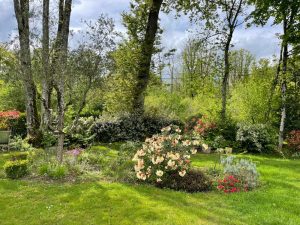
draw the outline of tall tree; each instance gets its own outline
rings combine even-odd
[[[247,0],[217,0],[212,4],[216,4],[216,11],[219,15],[217,16],[222,18],[222,15],[224,15],[224,18],[219,28],[217,26],[217,33],[220,32],[221,38],[221,44],[223,48],[224,54],[224,73],[222,81],[222,105],[221,116],[223,120],[226,118],[226,110],[227,98],[228,86],[230,71],[230,62],[229,60],[230,54],[229,54],[232,43],[233,34],[237,27],[243,24],[245,20],[243,17],[247,7]]]
[[[133,93],[134,91],[133,100],[133,108],[137,114],[142,115],[144,112],[144,94],[148,84],[150,76],[150,69],[151,59],[153,52],[155,39],[158,28],[159,14],[163,0],[154,0],[149,2],[149,10],[148,10],[146,31],[141,45],[141,51],[138,64],[137,71],[137,82],[134,88]]]
[[[36,86],[33,79],[32,72],[31,64],[30,41],[29,19],[30,11],[29,13],[30,1],[28,0],[14,0],[14,5],[15,15],[17,20],[19,37],[20,47],[20,59],[22,79],[24,84],[26,96],[26,112],[27,130],[29,137],[33,139],[37,138],[38,134],[39,126],[39,122],[37,106],[36,99]]]
[[[65,101],[64,97],[65,91],[65,66],[67,62],[68,48],[68,43],[70,27],[70,20],[72,4],[72,0],[59,0],[59,17],[57,34],[54,46],[54,56],[52,64],[52,70],[54,78],[54,87],[57,93],[57,98],[58,124],[57,129],[59,137],[58,136],[57,157],[58,161],[61,163],[63,159],[63,155],[64,137],[65,135],[63,130],[64,128]]]
[[[51,92],[51,81],[52,83],[51,74],[49,68],[50,65],[49,46],[49,0],[43,0],[43,8],[42,29],[42,65],[43,69],[42,78],[42,87],[41,114],[41,123],[40,127],[42,132],[48,130],[50,123],[50,118]]]
[[[269,18],[274,17],[274,24],[281,24],[283,29],[283,34],[281,35],[282,45],[280,55],[279,66],[274,81],[280,80],[281,98],[281,116],[279,130],[278,147],[278,151],[282,153],[283,142],[284,138],[285,124],[287,112],[286,104],[287,82],[288,68],[289,50],[289,46],[294,40],[295,34],[298,30],[298,26],[299,22],[295,19],[299,16],[300,10],[300,2],[291,0],[266,0],[262,1],[252,1],[255,3],[256,9],[252,14],[255,23],[265,25]],[[278,80],[278,74],[282,75]]]

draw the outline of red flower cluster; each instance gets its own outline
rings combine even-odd
[[[297,151],[300,151],[300,130],[294,130],[290,132],[288,136],[287,142],[288,142],[289,147],[293,148]]]
[[[8,111],[0,112],[0,118],[11,119],[18,119],[20,116],[20,112],[15,110],[11,111]]]
[[[194,131],[201,135],[203,135],[210,130],[215,128],[217,126],[214,123],[206,122],[202,119],[206,117],[202,117],[202,118],[197,120],[196,124],[193,129],[194,129]]]
[[[240,181],[241,180],[236,179],[233,175],[231,175],[226,177],[222,180],[220,180],[219,179],[217,188],[225,193],[229,193],[240,192],[241,190],[242,185]],[[244,191],[247,191],[247,189],[245,186]]]
[[[11,111],[0,112],[0,129],[5,129],[5,130],[9,128],[11,126],[10,121],[18,119],[20,116],[20,112],[15,110]]]

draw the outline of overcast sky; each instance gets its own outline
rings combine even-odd
[[[279,41],[275,34],[277,33],[281,33],[281,28],[278,26],[270,26],[271,23],[264,27],[252,27],[245,30],[242,26],[234,33],[234,44],[236,49],[245,48],[258,58],[266,57],[270,57],[275,54],[277,55],[279,51]],[[121,22],[121,13],[128,10],[130,0],[74,0],[71,22],[71,28],[75,31],[80,30],[82,26],[81,19],[85,20],[96,19],[102,13],[106,14],[114,19],[116,24],[117,30],[124,32],[125,30]],[[169,15],[161,14],[161,24],[164,31],[162,38],[163,44],[169,48],[180,48],[184,45],[184,41],[189,37],[189,30],[192,26],[187,17],[181,17],[178,19],[174,19],[174,15]],[[0,25],[0,43],[9,40],[9,35],[16,32],[16,22],[14,17],[13,0],[0,0],[0,12],[1,16]]]

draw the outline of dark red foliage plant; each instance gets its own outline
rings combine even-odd
[[[287,139],[288,145],[289,147],[298,152],[300,152],[300,130],[292,130],[289,134]]]

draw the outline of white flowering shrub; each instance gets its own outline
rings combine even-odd
[[[232,175],[237,178],[241,181],[245,190],[249,190],[256,188],[259,184],[259,174],[256,167],[256,164],[251,161],[246,159],[242,159],[238,160],[233,156],[230,156],[226,157],[222,157],[221,159],[221,163],[224,167],[224,174],[227,175]]]
[[[141,149],[138,150],[134,156],[133,160],[135,163],[134,167],[136,174],[137,178],[141,180],[146,180],[152,182],[161,182],[164,178],[170,174],[178,173],[181,178],[185,176],[190,168],[190,160],[191,154],[196,154],[197,152],[195,146],[199,146],[199,141],[197,140],[192,141],[188,139],[181,135],[181,129],[177,126],[171,125],[162,129],[162,134],[153,136],[146,139]]]
[[[249,152],[264,152],[269,151],[274,149],[274,144],[276,141],[276,135],[272,129],[266,125],[262,124],[240,124],[238,125],[239,127],[236,136],[236,141],[240,143],[241,147],[245,149]]]

